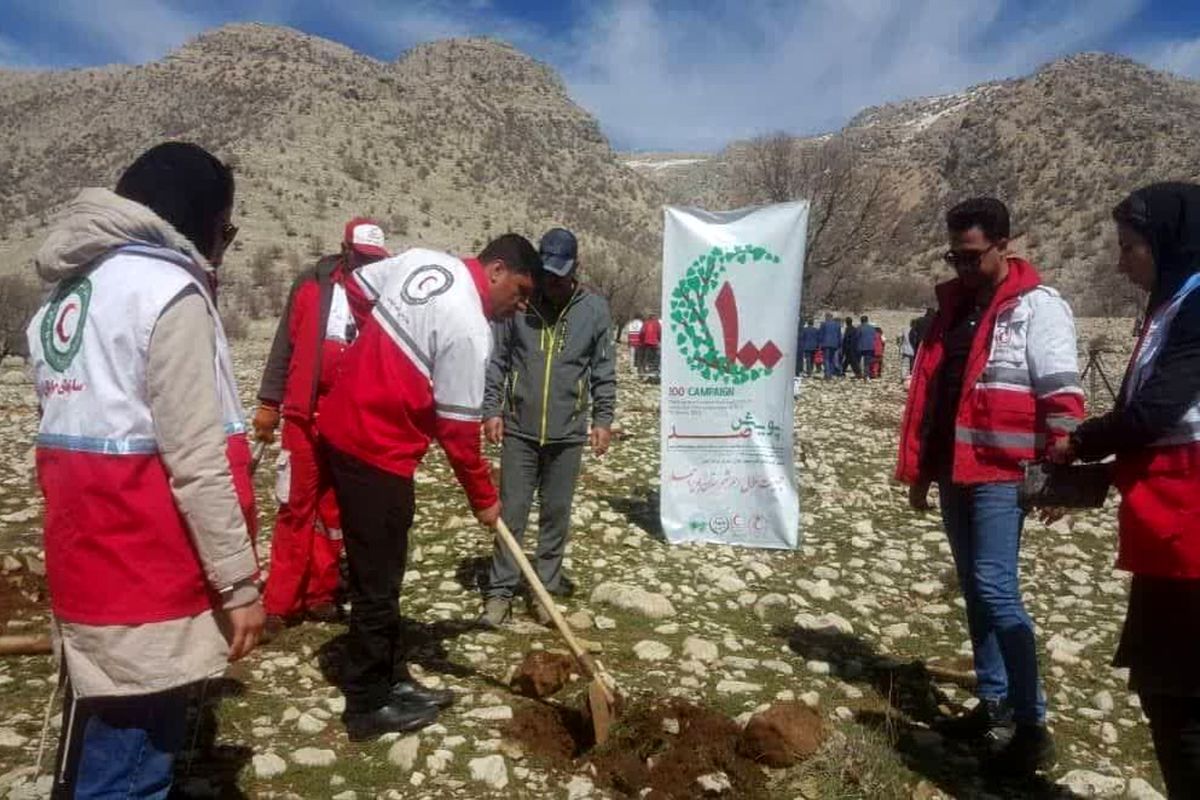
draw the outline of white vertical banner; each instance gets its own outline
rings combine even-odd
[[[768,548],[796,548],[799,544],[799,505],[793,454],[793,383],[809,203],[804,201],[718,213],[689,208],[666,207],[664,236],[661,437],[661,521],[666,536],[671,542],[700,541]]]

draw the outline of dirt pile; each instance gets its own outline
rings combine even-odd
[[[752,717],[742,733],[738,746],[739,753],[759,763],[776,768],[789,767],[810,757],[817,752],[825,737],[825,727],[820,716],[806,705],[796,702],[776,703],[768,709]]]
[[[569,655],[544,651],[533,651],[528,654],[518,669],[511,682],[512,689],[517,693],[527,697],[538,699],[548,697],[556,693],[564,687],[568,681],[575,662]]]
[[[713,793],[750,800],[766,797],[766,775],[757,763],[739,752],[740,729],[737,724],[720,713],[680,700],[635,702],[625,709],[604,746],[592,748],[590,728],[581,714],[557,703],[524,704],[517,708],[506,735],[522,744],[530,755],[562,770],[577,770],[582,762],[594,766],[596,784],[625,796],[660,800],[710,797]]]

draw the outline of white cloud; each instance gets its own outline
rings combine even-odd
[[[903,4],[877,0],[806,0],[789,4],[757,0],[712,2],[687,13],[644,0],[613,0],[594,9],[575,36],[581,47],[578,59],[560,65],[576,98],[597,115],[618,145],[648,148],[716,148],[733,138],[776,129],[808,133],[835,128],[864,106],[902,98],[959,90],[978,82],[1027,72],[1049,59],[1102,44],[1138,11],[1143,0],[1101,0],[1052,4],[1027,14],[1006,0],[911,0]]]
[[[1173,41],[1162,44],[1156,48],[1143,54],[1143,58],[1154,67],[1189,77],[1200,78],[1200,37],[1196,39]]]
[[[23,3],[28,7],[34,7],[42,20],[52,20],[67,33],[83,37],[93,52],[108,54],[117,62],[140,63],[159,58],[173,47],[203,31],[209,25],[205,19],[179,10],[163,0],[111,0],[101,3],[90,0],[60,0],[52,3]],[[74,61],[69,54],[57,53],[68,63]]]
[[[573,21],[566,32],[548,30],[539,22],[508,14],[489,0],[248,0],[234,14],[212,7],[189,15],[167,0],[61,0],[16,0],[33,8],[39,1],[60,24],[97,42],[95,49],[134,63],[158,57],[206,28],[234,18],[304,26],[323,17],[349,44],[387,58],[425,40],[491,34],[559,68],[574,99],[594,114],[617,147],[645,149],[717,149],[733,139],[779,129],[805,134],[835,129],[865,106],[917,96],[957,91],[983,81],[1026,74],[1044,62],[1083,49],[1106,47],[1121,35],[1148,0],[1068,0],[1039,4],[1018,0],[574,0]],[[1143,60],[1185,74],[1200,75],[1200,40],[1148,44]],[[0,63],[28,63],[27,50],[0,36]]]

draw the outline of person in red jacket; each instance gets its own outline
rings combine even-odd
[[[1071,310],[1055,290],[1043,285],[1034,266],[1007,253],[1010,225],[1007,207],[995,198],[978,198],[955,205],[946,216],[950,247],[944,258],[958,276],[936,287],[940,307],[918,355],[903,421],[896,478],[910,485],[910,505],[927,511],[930,485],[938,482],[942,517],[965,602],[980,703],[965,716],[939,722],[942,734],[1002,745],[988,754],[989,769],[1006,776],[1028,776],[1053,764],[1054,746],[1045,724],[1045,699],[1040,687],[1034,626],[1022,602],[1019,584],[1019,550],[1024,514],[1017,500],[1024,463],[1045,456],[1048,446],[1066,438],[1084,416],[1083,392],[1079,384],[1075,329]]]
[[[421,686],[406,670],[397,599],[406,564],[408,535],[415,515],[414,475],[434,439],[441,445],[478,521],[492,528],[500,517],[500,502],[480,446],[486,370],[492,347],[491,321],[506,319],[525,307],[542,263],[537,250],[522,236],[507,234],[489,243],[477,258],[463,259],[425,249],[415,249],[358,270],[353,278],[376,305],[344,360],[342,372],[327,399],[318,422],[342,516],[349,573],[350,625],[340,679],[347,703],[343,719],[351,740],[371,739],[388,732],[413,730],[433,723],[439,710],[453,702],[453,692]]]
[[[1149,302],[1115,408],[1108,414],[1082,422],[1067,441],[1058,441],[1050,459],[1065,464],[1077,458],[1093,463],[1115,455],[1114,483],[1119,492],[1117,569],[1132,573],[1125,620],[1113,664],[1128,671],[1129,688],[1136,692],[1149,723],[1155,750],[1169,798],[1195,798],[1200,787],[1200,526],[1200,352],[1200,184],[1157,183],[1135,191],[1112,210],[1119,241],[1118,271],[1149,294]]]
[[[359,217],[346,224],[340,255],[324,257],[297,278],[277,329],[258,394],[259,406],[252,421],[257,441],[271,443],[282,415],[283,423],[276,490],[280,505],[271,546],[270,570],[263,599],[268,618],[265,637],[274,637],[286,625],[306,617],[327,623],[339,617],[335,602],[342,546],[339,516],[328,471],[318,453],[315,420],[337,374],[343,354],[358,330],[352,307],[367,302],[357,284],[346,279],[357,268],[388,257],[383,230],[373,221]]]
[[[645,370],[657,376],[660,369],[662,329],[662,324],[656,314],[650,314],[643,325],[641,343],[644,353]]]

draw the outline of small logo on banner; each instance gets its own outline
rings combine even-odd
[[[90,281],[84,277],[61,285],[50,302],[41,323],[40,337],[47,364],[57,372],[63,372],[69,367],[81,346],[92,289]]]
[[[670,295],[671,330],[675,337],[675,344],[691,371],[710,381],[739,385],[755,381],[770,374],[784,354],[772,340],[760,343],[739,340],[739,313],[735,288],[737,271],[748,265],[781,263],[781,258],[763,247],[754,245],[740,245],[729,249],[717,247],[695,259]],[[715,336],[709,321],[708,299],[716,291],[714,306],[720,326],[720,336]],[[721,282],[730,267],[735,267],[735,275]]]
[[[411,305],[423,305],[433,298],[444,293],[452,286],[454,279],[451,273],[443,266],[433,264],[420,267],[408,276],[402,287],[402,298]]]

